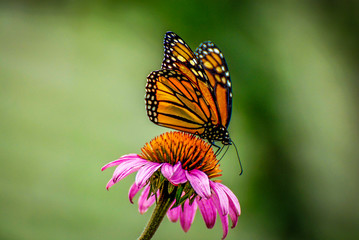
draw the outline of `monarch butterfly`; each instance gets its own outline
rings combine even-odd
[[[162,65],[161,70],[151,72],[147,78],[145,101],[148,116],[151,121],[158,125],[186,132],[191,133],[209,141],[213,146],[215,141],[220,141],[225,145],[231,145],[232,141],[229,136],[228,127],[230,121],[232,108],[232,93],[231,82],[227,65],[222,53],[216,45],[210,41],[204,41],[194,53],[183,39],[173,32],[166,32],[164,40],[164,59]]]

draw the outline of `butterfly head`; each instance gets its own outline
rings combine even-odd
[[[227,145],[232,145],[232,141],[229,136],[227,129],[226,132],[226,136],[225,134],[222,140],[222,144]]]

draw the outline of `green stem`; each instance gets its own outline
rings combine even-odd
[[[138,239],[139,240],[149,240],[152,238],[159,226],[175,198],[175,194],[169,194],[167,190],[167,184],[165,184],[160,194],[159,199],[156,204],[156,206],[153,213],[146,227],[141,235]]]

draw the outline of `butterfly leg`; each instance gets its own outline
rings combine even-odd
[[[222,151],[226,146],[226,148],[224,152],[220,158],[219,161],[222,159],[227,152],[229,148],[230,145],[223,145],[221,149],[221,153]]]
[[[221,152],[223,148],[223,146],[221,147],[217,145],[216,145],[214,141],[210,142],[211,146],[212,146],[214,147],[218,149],[216,151],[215,154],[216,155],[218,156]]]

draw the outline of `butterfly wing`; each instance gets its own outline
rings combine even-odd
[[[195,52],[197,59],[199,59],[203,67],[208,80],[213,97],[215,99],[216,109],[218,113],[219,121],[222,126],[228,127],[230,121],[232,109],[232,90],[230,77],[227,64],[222,53],[216,45],[210,41],[206,41],[199,46]]]
[[[172,32],[166,32],[164,40],[164,59],[162,65],[162,69],[171,69],[176,70],[186,77],[195,87],[195,90],[198,92],[197,95],[202,95],[204,100],[210,107],[210,115],[207,122],[209,122],[215,125],[220,124],[217,108],[214,97],[212,93],[213,89],[211,89],[212,87],[209,83],[208,77],[206,76],[204,68],[188,45],[185,42],[185,41],[176,34]]]
[[[208,77],[204,74],[204,70],[202,66],[198,61],[195,55],[188,45],[184,42],[185,41],[176,34],[172,32],[166,32],[164,40],[164,58],[162,64],[162,69],[172,69],[179,70],[183,74],[191,81],[197,86],[199,81],[206,82]]]
[[[145,99],[148,116],[151,121],[158,125],[200,135],[204,132],[204,125],[211,116],[210,107],[198,90],[196,85],[179,71],[171,69],[163,69],[161,70],[152,72],[147,78],[146,93]]]

